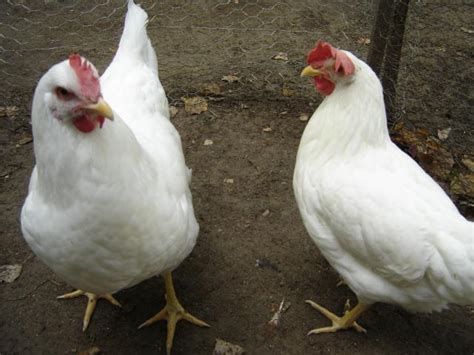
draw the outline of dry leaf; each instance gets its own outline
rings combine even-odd
[[[438,129],[437,134],[439,139],[443,141],[444,141],[448,138],[451,131],[451,127],[444,129]]]
[[[278,308],[274,314],[271,319],[268,323],[268,325],[272,327],[277,328],[280,326],[281,322],[281,318],[283,313],[287,311],[291,304],[289,303],[288,302],[285,306],[285,299],[283,299]]]
[[[453,156],[446,148],[442,146],[433,139],[431,138],[427,138],[425,147],[422,146],[418,148],[419,150],[419,161],[431,174],[439,179],[443,180],[447,180],[453,167],[455,163]]]
[[[264,132],[271,132],[272,130],[272,128],[270,127],[266,127],[261,130]]]
[[[176,106],[169,106],[170,118],[174,118],[177,114],[179,110],[178,109]]]
[[[294,95],[294,91],[289,88],[285,86],[286,87],[283,87],[282,91],[282,95],[286,97],[290,97]]]
[[[450,184],[451,192],[456,195],[465,197],[474,198],[474,174],[459,174],[458,176],[454,177]]]
[[[244,350],[241,346],[233,344],[217,338],[216,341],[215,347],[213,351],[213,355],[239,355],[244,354]]]
[[[357,43],[365,45],[369,45],[371,42],[370,38],[364,37],[360,37],[357,41]]]
[[[29,143],[33,141],[33,137],[28,135],[20,139],[17,143],[19,145],[24,145]]]
[[[95,346],[91,348],[86,350],[80,351],[79,350],[78,355],[96,355],[101,353],[101,351],[99,347]]]
[[[466,157],[461,160],[461,161],[465,167],[466,166],[471,172],[474,172],[474,160],[469,159],[469,158]]]
[[[212,143],[214,142],[210,139],[205,139],[204,143],[202,144],[206,146],[214,144]]]
[[[208,83],[202,86],[201,93],[206,96],[213,95],[219,95],[221,94],[221,90],[219,85],[215,83]]]
[[[22,265],[18,264],[13,264],[15,265],[4,265],[0,266],[0,283],[5,282],[10,283],[14,281],[20,276],[22,269]]]
[[[186,97],[182,98],[185,104],[185,111],[190,113],[193,114],[199,114],[208,110],[208,104],[206,100],[206,99],[197,96],[195,97]]]
[[[404,129],[405,129],[405,125],[404,121],[400,121],[402,120],[398,121],[393,125],[393,131],[395,132],[399,132]]]
[[[455,162],[452,154],[434,137],[430,137],[428,131],[421,129],[417,129],[413,131],[405,128],[403,123],[399,123],[394,126],[394,131],[393,140],[397,143],[415,159],[419,162],[421,166],[437,179],[446,181],[448,179]]]
[[[230,184],[234,184],[234,179],[230,178],[226,178],[225,177],[224,182]]]
[[[277,53],[279,54],[274,55],[271,59],[275,60],[286,61],[284,62],[288,61],[288,57],[287,53],[281,52]]]
[[[236,82],[240,80],[240,78],[234,75],[230,74],[230,75],[223,76],[221,80],[230,83]]]
[[[298,118],[299,120],[304,122],[309,120],[309,115],[304,113],[302,113]]]
[[[19,110],[19,108],[15,106],[3,106],[1,107],[0,108],[0,117],[7,117],[11,118],[15,117]]]

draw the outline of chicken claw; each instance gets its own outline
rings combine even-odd
[[[97,300],[102,298],[107,300],[112,304],[121,308],[121,304],[110,294],[98,295],[80,290],[77,290],[70,293],[65,294],[57,297],[57,299],[70,299],[78,297],[83,295],[88,298],[88,302],[85,313],[83,321],[83,331],[86,331],[90,322],[90,320],[95,309],[96,308]]]
[[[173,340],[176,328],[176,324],[182,319],[186,320],[191,323],[203,327],[209,327],[208,324],[192,315],[185,310],[177,299],[173,284],[171,272],[169,272],[162,274],[165,280],[166,294],[165,296],[166,300],[166,305],[161,311],[154,316],[143,323],[138,327],[139,329],[143,327],[148,326],[160,320],[167,320],[167,339],[166,344],[167,354],[169,355],[173,344]]]
[[[350,311],[346,310],[343,317],[339,317],[334,314],[325,308],[312,301],[308,300],[306,302],[325,316],[332,321],[332,326],[328,327],[318,328],[311,330],[308,335],[314,334],[327,333],[332,333],[341,330],[352,328],[359,332],[367,333],[366,329],[362,327],[355,321],[369,306],[360,303],[351,310]],[[345,305],[348,305],[347,301]]]

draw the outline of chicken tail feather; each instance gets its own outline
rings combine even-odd
[[[133,0],[128,0],[128,8],[124,28],[116,58],[120,58],[122,56],[139,56],[153,71],[158,72],[156,55],[146,31],[148,20],[148,15],[141,7],[135,4]]]

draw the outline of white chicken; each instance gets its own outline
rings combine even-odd
[[[194,247],[199,229],[194,213],[189,185],[191,174],[185,163],[179,134],[170,121],[166,96],[159,80],[156,56],[146,32],[147,13],[129,0],[123,33],[118,50],[112,62],[100,79],[94,66],[77,54],[51,68],[39,81],[33,98],[32,119],[36,164],[31,177],[29,191],[21,213],[21,223],[24,237],[35,254],[63,279],[78,290],[59,298],[70,298],[85,294],[89,299],[83,323],[83,331],[87,328],[98,298],[103,297],[115,304],[120,304],[110,295],[160,273],[165,279],[167,305],[163,310],[142,325],[147,325],[165,318],[168,322],[167,351],[171,351],[176,323],[182,318],[200,326],[208,325],[186,312],[176,298],[171,273],[188,255]]]
[[[428,312],[442,310],[449,304],[474,304],[474,224],[464,218],[438,184],[390,140],[387,126],[382,87],[377,77],[367,64],[349,52],[336,49],[327,43],[319,41],[308,56],[308,66],[302,71],[301,76],[314,77],[317,90],[326,96],[306,127],[299,146],[293,180],[294,192],[305,227],[322,254],[357,295],[358,305],[340,317],[311,301],[306,301],[332,321],[332,326],[312,330],[309,334],[332,332],[350,327],[365,332],[354,320],[374,302],[397,304],[410,311]]]

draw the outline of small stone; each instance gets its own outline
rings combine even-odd
[[[301,121],[304,122],[309,120],[309,115],[304,113],[303,113],[297,118]]]

